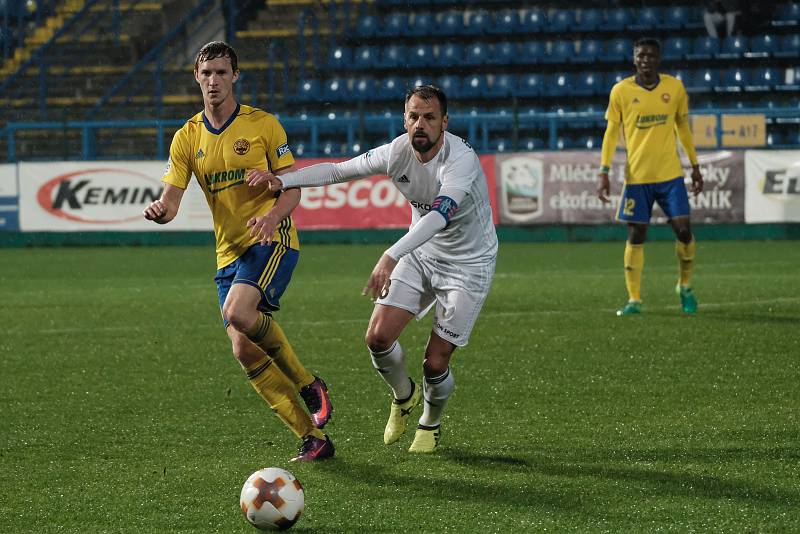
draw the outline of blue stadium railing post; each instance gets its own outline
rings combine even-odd
[[[549,134],[549,139],[548,144],[550,149],[553,150],[557,149],[557,127],[556,120],[555,116],[549,116],[548,120]]]
[[[14,124],[7,124],[7,146],[8,162],[12,162],[16,161],[15,128]]]
[[[84,123],[82,127],[82,158],[85,162],[94,159],[94,155],[93,138],[90,126],[88,124]]]

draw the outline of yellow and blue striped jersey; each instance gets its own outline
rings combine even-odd
[[[607,121],[621,124],[627,148],[627,157],[625,181],[630,184],[657,183],[683,176],[683,171],[677,149],[677,129],[688,128],[688,98],[682,82],[673,76],[660,74],[660,81],[653,89],[647,89],[637,84],[635,76],[628,77],[614,85],[611,91],[606,117]],[[684,147],[693,164],[697,162],[695,151],[690,136]],[[614,148],[603,146],[603,165],[609,165]]]
[[[221,268],[233,262],[259,239],[250,236],[246,223],[250,218],[267,213],[275,203],[274,194],[265,187],[250,188],[244,180],[249,169],[267,169],[274,171],[291,166],[294,162],[285,131],[276,117],[259,109],[239,104],[228,122],[217,131],[206,121],[203,111],[192,117],[174,136],[170,149],[170,158],[162,181],[186,190],[193,173],[202,189],[212,213],[216,240],[217,266]],[[276,230],[274,240],[290,248],[299,249],[298,236],[291,217],[287,217]]]

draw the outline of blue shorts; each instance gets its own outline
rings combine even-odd
[[[649,224],[651,218],[654,202],[658,204],[669,219],[682,216],[688,216],[690,212],[689,200],[683,176],[669,181],[649,184],[626,184],[623,189],[617,214],[617,220],[628,222]]]
[[[250,247],[245,253],[232,263],[218,270],[215,277],[221,311],[232,284],[240,283],[248,284],[258,289],[261,293],[261,298],[258,309],[268,313],[280,309],[279,300],[289,284],[294,269],[299,259],[299,251],[284,246],[276,241],[267,246],[256,244]],[[230,323],[223,317],[226,328]]]

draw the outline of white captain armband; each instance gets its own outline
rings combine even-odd
[[[448,225],[451,218],[456,212],[458,208],[458,204],[451,198],[447,196],[437,196],[434,200],[431,207],[431,211],[435,211],[441,214],[445,220]]]

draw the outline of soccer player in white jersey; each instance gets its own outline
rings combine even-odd
[[[322,163],[277,176],[266,171],[249,171],[248,182],[252,187],[269,183],[271,189],[319,186],[387,173],[411,205],[412,220],[409,231],[384,252],[374,268],[363,291],[374,299],[375,305],[365,338],[374,366],[393,393],[390,415],[384,433],[384,441],[387,445],[398,441],[405,431],[410,413],[424,399],[423,411],[409,453],[429,453],[435,451],[439,442],[443,409],[454,388],[454,377],[449,365],[455,349],[466,345],[478,314],[488,294],[495,268],[498,243],[492,217],[487,182],[476,153],[464,140],[446,131],[448,121],[446,96],[437,86],[425,85],[410,90],[406,95],[404,121],[406,133],[388,143],[342,163]],[[420,318],[431,308],[435,308],[432,331],[425,350],[422,389],[412,380],[405,369],[404,352],[397,339],[412,317]],[[268,240],[269,225],[262,225],[262,217],[252,217],[248,223],[254,235]]]

